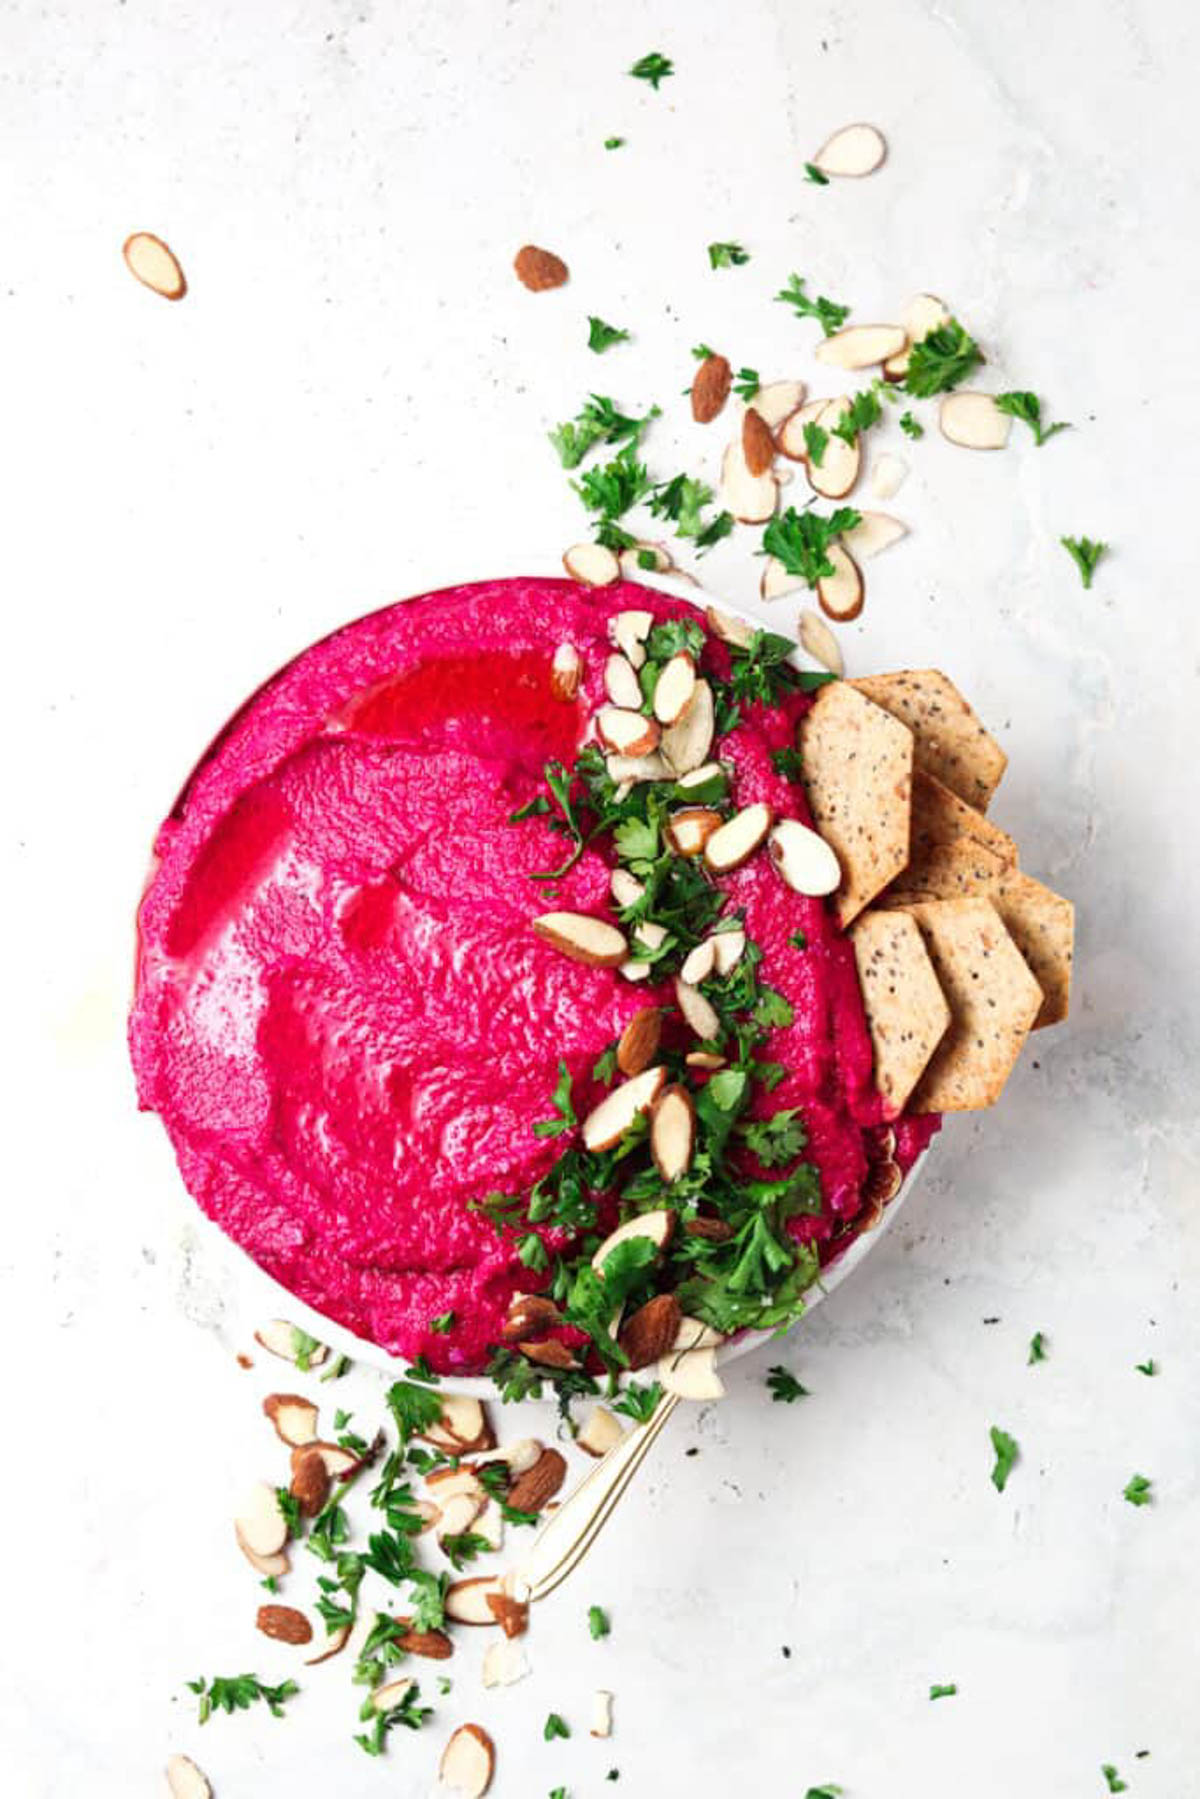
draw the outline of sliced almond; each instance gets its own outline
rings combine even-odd
[[[440,1522],[441,1512],[440,1507],[427,1499],[418,1499],[413,1501],[411,1509],[417,1514],[421,1521],[420,1529],[412,1534],[421,1536]]]
[[[317,1456],[323,1464],[326,1472],[331,1480],[341,1480],[358,1469],[361,1459],[351,1451],[336,1443],[315,1439],[308,1444],[300,1446],[292,1452],[291,1469],[294,1476],[304,1459],[311,1454]]]
[[[645,894],[645,886],[625,868],[617,867],[612,872],[610,879],[610,889],[614,902],[623,910],[636,904]]]
[[[488,1645],[482,1664],[482,1682],[485,1688],[506,1687],[517,1683],[532,1671],[523,1647],[519,1641],[502,1638]]]
[[[655,1105],[651,1118],[650,1139],[651,1154],[661,1178],[669,1184],[679,1179],[690,1169],[695,1144],[696,1122],[694,1103],[686,1088],[677,1083],[664,1089]]]
[[[617,651],[606,659],[604,670],[605,690],[613,705],[635,712],[639,712],[642,702],[642,694],[636,671],[626,656]]]
[[[439,1765],[439,1777],[444,1786],[453,1789],[465,1799],[481,1799],[491,1784],[495,1762],[494,1744],[488,1733],[479,1725],[469,1722],[456,1729],[445,1746]]]
[[[896,494],[908,476],[908,464],[900,457],[885,451],[876,456],[872,465],[870,484],[872,495],[877,498],[888,499]]]
[[[499,1591],[488,1593],[487,1605],[492,1617],[492,1621],[500,1626],[506,1638],[514,1639],[523,1635],[528,1628],[529,1599],[530,1589],[515,1570],[511,1570],[500,1578]]]
[[[713,1327],[699,1319],[685,1315],[680,1319],[671,1354],[680,1355],[701,1349],[716,1349],[726,1341],[725,1337]]]
[[[727,1061],[726,1057],[715,1052],[702,1050],[694,1050],[687,1053],[685,1057],[685,1062],[687,1066],[706,1072],[716,1071],[725,1066]]]
[[[679,1397],[699,1401],[717,1400],[724,1395],[725,1389],[716,1369],[715,1350],[711,1348],[702,1348],[663,1357],[658,1364],[658,1377],[666,1391]]]
[[[814,352],[817,362],[849,370],[858,370],[879,364],[902,351],[907,344],[907,334],[901,326],[889,324],[861,324],[847,326],[825,338],[817,346]]]
[[[578,691],[584,668],[583,658],[577,647],[568,641],[558,645],[552,658],[550,684],[552,696],[558,700],[569,701],[574,699]]]
[[[240,1528],[235,1522],[235,1536],[239,1547],[248,1561],[263,1578],[281,1579],[290,1572],[290,1562],[286,1549],[269,1555],[261,1555],[252,1549],[245,1540]]]
[[[687,858],[701,855],[709,838],[722,824],[722,814],[709,807],[690,807],[677,810],[669,815],[664,825],[664,834],[670,847],[677,855]]]
[[[710,629],[717,638],[726,644],[743,649],[750,648],[754,635],[753,627],[744,621],[709,605],[706,609],[706,619]]]
[[[896,355],[888,358],[882,367],[887,380],[901,380],[907,375],[912,347],[923,340],[933,330],[949,322],[952,316],[942,300],[930,294],[918,294],[902,309],[900,322],[905,328],[907,340],[905,349]]]
[[[675,566],[671,555],[666,546],[660,543],[639,540],[619,553],[619,561],[622,573],[627,579],[637,580],[648,572],[671,572]],[[653,560],[642,561],[642,557]]]
[[[315,1518],[325,1506],[331,1490],[331,1479],[321,1454],[315,1447],[306,1446],[293,1455],[293,1471],[289,1490],[304,1517]]]
[[[907,526],[897,519],[885,513],[867,510],[860,512],[860,522],[844,534],[841,541],[857,561],[869,559],[882,552],[907,535]]]
[[[676,1224],[676,1213],[666,1208],[659,1208],[635,1216],[617,1227],[602,1243],[592,1257],[592,1267],[601,1276],[607,1258],[619,1244],[638,1238],[647,1238],[661,1251],[670,1242]]]
[[[313,1633],[311,1624],[303,1612],[294,1607],[276,1604],[259,1605],[256,1616],[256,1627],[264,1636],[291,1646],[303,1646],[311,1642]]]
[[[443,1410],[435,1423],[418,1434],[427,1442],[452,1454],[472,1453],[493,1446],[495,1438],[486,1410],[479,1400],[465,1394],[439,1393]]]
[[[756,478],[770,471],[774,463],[776,448],[771,428],[759,412],[752,405],[744,412],[741,444],[743,460],[750,475]]]
[[[275,1488],[264,1482],[257,1482],[251,1487],[235,1518],[235,1526],[239,1539],[248,1550],[261,1557],[272,1557],[282,1550],[288,1538],[288,1524],[280,1508]]]
[[[576,1437],[576,1447],[598,1460],[624,1440],[624,1428],[616,1415],[602,1405],[596,1405],[592,1409]]]
[[[830,617],[839,622],[850,622],[862,612],[865,596],[865,589],[861,573],[853,558],[841,543],[830,544],[826,553],[835,570],[834,575],[817,577],[817,597],[822,610]]]
[[[695,695],[697,676],[695,660],[687,651],[680,651],[663,666],[655,685],[653,704],[655,718],[665,727],[677,725],[685,713]]]
[[[271,1353],[295,1365],[301,1357],[303,1347],[311,1340],[305,1332],[288,1320],[274,1319],[255,1330],[256,1341]],[[330,1352],[327,1345],[319,1343],[302,1357],[310,1368],[320,1367],[328,1359]]]
[[[741,959],[745,951],[747,938],[745,931],[741,929],[726,931],[718,931],[709,940],[713,947],[715,972],[720,976],[724,976],[731,972]]]
[[[708,838],[704,850],[705,863],[716,873],[727,873],[743,865],[758,849],[771,827],[773,815],[769,805],[758,801],[738,811]]]
[[[302,1396],[291,1394],[271,1394],[263,1400],[263,1412],[271,1420],[278,1438],[290,1447],[297,1447],[312,1443],[317,1438],[318,1407]]]
[[[608,629],[610,638],[616,648],[624,654],[635,670],[640,669],[645,661],[645,641],[654,624],[654,614],[645,609],[628,609],[616,614],[609,620]]]
[[[801,645],[808,654],[830,671],[839,676],[844,675],[844,662],[841,651],[836,639],[820,614],[810,609],[803,609],[800,614],[798,624],[798,636]]]
[[[659,752],[652,752],[646,755],[634,757],[611,753],[606,758],[606,769],[611,779],[619,785],[625,783],[632,785],[644,782],[658,782],[671,780],[674,772]]]
[[[660,739],[660,726],[655,719],[646,717],[637,710],[630,710],[611,705],[600,708],[596,715],[596,727],[601,742],[605,748],[617,754],[634,758],[650,755],[657,747]]]
[[[139,282],[166,299],[177,302],[187,292],[187,283],[178,259],[166,243],[153,233],[137,232],[126,238],[122,251],[127,267]]]
[[[448,1587],[445,1600],[445,1616],[454,1622],[470,1626],[495,1626],[499,1621],[496,1612],[489,1603],[489,1597],[500,1598],[504,1596],[500,1578],[493,1576],[476,1576],[453,1582]]]
[[[709,782],[718,780],[725,781],[728,777],[728,771],[720,761],[710,761],[682,775],[676,784],[683,791],[688,791],[705,786]]]
[[[662,1031],[662,1012],[657,1006],[648,1006],[638,1010],[627,1023],[618,1042],[616,1053],[616,1064],[619,1071],[628,1078],[641,1074],[652,1064],[658,1052]]]
[[[458,1466],[434,1469],[427,1477],[427,1484],[431,1493],[435,1495],[437,1507],[442,1514],[461,1496],[472,1500],[481,1508],[487,1495],[474,1466]]]
[[[591,1712],[590,1735],[595,1738],[606,1739],[611,1735],[612,1723],[613,1693],[606,1690],[597,1690],[593,1696]]]
[[[517,1346],[526,1358],[538,1365],[561,1370],[568,1370],[578,1367],[578,1359],[567,1343],[557,1339],[522,1341]]]
[[[765,601],[772,601],[805,585],[803,577],[790,573],[780,559],[772,556],[765,559],[760,580],[760,597]]]
[[[500,1461],[505,1463],[513,1476],[523,1474],[537,1462],[544,1450],[545,1445],[538,1439],[527,1437],[496,1449],[489,1457],[489,1461]]]
[[[512,1297],[501,1331],[502,1341],[509,1342],[535,1338],[559,1327],[563,1321],[558,1307],[549,1297],[540,1294],[516,1293]]]
[[[761,386],[748,405],[763,419],[773,433],[793,411],[803,403],[806,389],[804,382],[797,380],[781,380]]]
[[[870,174],[881,166],[887,155],[886,141],[876,127],[865,123],[855,123],[835,131],[812,159],[815,166],[827,175],[843,177],[860,178]]]
[[[407,1677],[389,1681],[375,1688],[370,1697],[373,1709],[379,1713],[387,1713],[394,1710],[402,1704],[415,1683],[413,1678]]]
[[[560,1490],[566,1478],[567,1466],[564,1456],[557,1449],[546,1448],[534,1466],[519,1477],[511,1486],[508,1496],[508,1503],[515,1511],[539,1513]]]
[[[720,1019],[711,1003],[698,989],[677,978],[675,984],[676,1001],[685,1021],[698,1038],[705,1042],[714,1040],[720,1033]]]
[[[808,482],[816,492],[827,498],[840,499],[848,495],[856,483],[861,469],[861,448],[858,434],[851,443],[836,435],[834,429],[849,412],[852,402],[848,396],[842,396],[826,404],[819,416],[817,426],[829,433],[819,465],[810,457],[805,465]]]
[[[807,402],[788,416],[779,429],[776,440],[779,451],[791,460],[801,463],[807,463],[809,454],[805,430],[805,425],[817,423],[821,413],[830,402],[823,398]]]
[[[467,1532],[475,1522],[484,1508],[486,1497],[478,1498],[469,1493],[461,1492],[448,1499],[441,1508],[441,1518],[437,1529],[438,1545],[444,1547],[445,1538],[459,1536]]]
[[[632,948],[636,951],[652,953],[660,949],[667,936],[666,928],[652,920],[641,920],[634,926],[632,936]]]
[[[978,392],[960,391],[945,395],[939,407],[939,427],[944,437],[954,444],[978,450],[994,450],[1003,448],[1008,442],[1012,418],[998,409],[992,397]]]
[[[661,1067],[653,1067],[614,1088],[585,1118],[582,1128],[583,1147],[594,1152],[614,1147],[642,1114],[649,1110],[666,1080],[666,1070]]]
[[[504,1537],[504,1517],[498,1502],[489,1496],[485,1504],[473,1522],[471,1528],[473,1533],[479,1536],[492,1552],[497,1552],[503,1547]]]
[[[713,938],[707,938],[697,945],[689,952],[680,969],[680,979],[689,985],[698,986],[712,974],[715,964],[715,947]]]
[[[316,1654],[305,1658],[305,1665],[310,1666],[318,1665],[335,1657],[345,1648],[349,1640],[353,1626],[349,1623],[344,1623],[333,1628]]]
[[[702,358],[696,371],[691,389],[691,407],[694,420],[701,424],[708,424],[722,411],[728,398],[732,383],[732,371],[728,358],[711,352]]]
[[[796,819],[784,818],[775,825],[768,838],[768,852],[779,875],[792,890],[810,897],[820,897],[833,892],[841,882],[841,868],[834,850],[819,834]]]
[[[573,545],[564,554],[562,560],[567,573],[575,580],[587,586],[598,588],[610,585],[619,580],[621,572],[619,561],[614,551],[600,544],[584,542]]]
[[[771,472],[753,475],[747,466],[740,437],[727,446],[722,463],[719,504],[742,523],[764,523],[772,517],[777,504],[778,486]]]
[[[207,1778],[196,1764],[187,1755],[173,1754],[168,1758],[165,1769],[167,1783],[172,1799],[212,1799],[213,1790]]]
[[[619,965],[628,955],[628,947],[623,933],[607,921],[585,914],[566,912],[551,912],[534,919],[532,928],[538,936],[574,961],[593,967],[611,967]]]
[[[715,710],[712,691],[708,681],[700,678],[696,683],[692,699],[681,719],[664,730],[661,741],[661,753],[669,769],[676,777],[681,776],[703,765],[708,759],[715,733]]]

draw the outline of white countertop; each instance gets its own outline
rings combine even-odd
[[[4,217],[0,334],[6,472],[0,535],[7,638],[9,1167],[0,1273],[8,1352],[7,1617],[0,1713],[5,1796],[154,1793],[168,1748],[190,1749],[223,1799],[426,1794],[445,1732],[474,1715],[498,1738],[497,1799],[596,1798],[616,1765],[621,1795],[802,1794],[832,1780],[852,1799],[1095,1799],[1111,1761],[1136,1799],[1200,1795],[1195,1668],[1200,1473],[1196,882],[1197,607],[1184,470],[1196,423],[1195,79],[1200,26],[1179,0],[993,4],[924,0],[665,5],[338,0],[9,0],[1,27]],[[157,1123],[137,1116],[122,1038],[134,908],[150,835],[193,757],[240,698],[298,647],[358,613],[424,586],[547,563],[584,522],[542,433],[593,389],[670,410],[651,441],[657,468],[713,466],[721,439],[690,426],[679,399],[699,339],[772,376],[811,375],[815,332],[770,299],[792,269],[869,320],[925,287],[945,295],[989,349],[988,382],[1035,388],[1076,427],[1039,452],[1020,426],[1002,457],[887,436],[913,468],[892,509],[913,535],[871,568],[866,613],[842,635],[854,671],[938,662],[969,692],[1013,759],[994,816],[1020,839],[1024,863],[1079,903],[1075,1016],[1034,1043],[997,1112],[950,1122],[909,1209],[864,1268],[777,1352],[737,1366],[726,1403],[678,1420],[584,1573],[536,1616],[529,1681],[481,1700],[471,1643],[432,1728],[371,1763],[350,1743],[357,1697],[337,1663],[308,1673],[288,1720],[220,1717],[199,1731],[185,1677],[253,1668],[279,1679],[287,1653],[260,1640],[227,1519],[246,1474],[270,1471],[258,1398],[280,1375],[235,1368],[242,1326],[223,1301],[231,1259],[204,1242]],[[830,128],[859,117],[880,123],[892,152],[880,175],[818,190],[800,170]],[[118,252],[131,229],[159,230],[183,258],[192,291],[173,307],[134,285]],[[568,259],[569,287],[534,298],[512,279],[511,254],[531,238]],[[748,532],[702,565],[713,588],[750,602],[757,576]],[[1088,594],[1056,540],[1069,531],[1115,545]],[[989,1425],[1015,1433],[1022,1458],[1002,1496],[990,1486]],[[600,1684],[617,1694],[612,1743],[587,1738],[587,1696]],[[770,1359],[795,1368],[812,1396],[785,1408],[762,1385]],[[589,311],[634,332],[598,362],[583,346]],[[678,67],[657,95],[622,71],[656,47]],[[727,237],[751,249],[745,268],[710,273],[704,245]],[[540,1741],[550,1708],[576,1725],[571,1743]],[[611,1609],[612,1638],[588,1641],[588,1603]],[[1154,1478],[1152,1506],[1121,1499],[1134,1470]],[[1050,1359],[1028,1368],[1026,1343],[1041,1328]]]

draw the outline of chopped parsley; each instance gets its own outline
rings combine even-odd
[[[648,1422],[663,1395],[663,1387],[656,1381],[647,1386],[631,1383],[613,1403],[612,1409],[629,1417],[639,1424]]]
[[[999,1427],[993,1426],[990,1431],[990,1437],[995,1455],[995,1462],[991,1475],[992,1483],[998,1492],[1003,1492],[1011,1472],[1018,1458],[1018,1445],[1015,1439]]]
[[[464,1565],[478,1558],[480,1554],[488,1553],[492,1546],[488,1538],[478,1533],[468,1531],[460,1533],[445,1535],[439,1539],[440,1546],[456,1570],[461,1570]]]
[[[637,442],[629,440],[609,463],[590,468],[572,485],[586,508],[607,523],[618,519],[649,492],[652,484],[645,464],[639,460]]]
[[[809,508],[799,512],[790,507],[770,521],[763,533],[762,548],[764,553],[778,559],[789,574],[798,576],[814,588],[819,579],[832,577],[837,572],[828,554],[829,546],[839,537],[859,524],[862,516],[854,508],[840,507],[826,517]]]
[[[1036,1331],[1030,1341],[1027,1359],[1027,1365],[1033,1365],[1047,1360],[1046,1341],[1043,1331]]]
[[[982,351],[957,319],[950,319],[947,323],[938,326],[912,346],[903,390],[914,397],[925,398],[953,389],[983,360]]]
[[[420,1729],[432,1712],[432,1708],[420,1705],[420,1688],[416,1682],[408,1686],[395,1706],[381,1711],[377,1707],[373,1696],[368,1696],[364,1701],[359,1714],[360,1721],[370,1722],[370,1730],[355,1736],[354,1740],[368,1755],[377,1756],[383,1754],[387,1735],[396,1727],[404,1727],[415,1730]]]
[[[850,314],[850,307],[841,305],[821,296],[814,300],[806,292],[806,280],[793,272],[789,277],[787,285],[775,296],[776,300],[791,305],[794,309],[797,317],[811,317],[819,322],[825,336],[829,336],[841,328]]]
[[[715,270],[745,265],[750,259],[749,252],[737,241],[720,241],[711,243],[706,247],[711,269]]]
[[[1134,1365],[1136,1371],[1148,1377],[1155,1377],[1158,1373],[1158,1367],[1155,1361],[1151,1358],[1145,1362]]]
[[[309,1372],[312,1367],[312,1357],[324,1347],[320,1341],[297,1326],[292,1325],[291,1330],[293,1359],[297,1369],[303,1372]]]
[[[605,1611],[599,1605],[591,1605],[588,1612],[588,1624],[590,1636],[594,1640],[598,1640],[608,1636],[611,1628],[609,1619]]]
[[[833,1783],[825,1783],[819,1786],[810,1787],[805,1794],[805,1799],[839,1799],[844,1790],[841,1786]]]
[[[544,1740],[548,1742],[560,1738],[566,1739],[570,1737],[570,1729],[565,1720],[555,1712],[550,1712],[547,1717],[543,1732]]]
[[[654,517],[664,517],[676,525],[676,535],[684,538],[698,538],[703,530],[702,511],[713,499],[712,490],[700,480],[680,474],[668,482],[657,484],[648,502],[650,511]]]
[[[830,179],[815,163],[805,162],[804,167],[806,179],[814,185],[825,186],[830,185]]]
[[[775,1365],[768,1370],[766,1384],[771,1393],[773,1402],[792,1403],[802,1397],[808,1396],[808,1391],[788,1369],[781,1365]]]
[[[1110,546],[1102,541],[1095,541],[1085,536],[1078,538],[1064,536],[1059,539],[1072,558],[1078,568],[1084,590],[1091,588],[1094,574],[1099,561],[1108,551]]]
[[[924,436],[924,427],[914,416],[910,410],[906,410],[899,418],[899,424],[902,431],[912,440],[918,440]]]
[[[816,467],[822,466],[825,451],[829,438],[829,433],[814,420],[807,420],[803,428],[805,446],[809,462]]]
[[[1101,1765],[1101,1773],[1105,1780],[1108,1792],[1112,1794],[1128,1791],[1128,1784],[1121,1778],[1115,1764],[1106,1764]]]
[[[648,54],[638,59],[628,72],[635,78],[646,81],[657,91],[661,82],[675,73],[672,61],[657,51]]]
[[[878,423],[882,416],[882,408],[876,389],[872,387],[860,391],[854,395],[839,421],[832,428],[834,434],[851,446],[862,431]]]
[[[386,1402],[396,1424],[402,1443],[406,1445],[413,1436],[421,1434],[437,1422],[442,1412],[442,1400],[438,1394],[407,1380],[399,1380],[390,1387],[386,1396]]]
[[[958,1689],[956,1683],[932,1684],[929,1690],[929,1697],[930,1701],[957,1695]]]
[[[299,1501],[287,1487],[277,1487],[275,1490],[278,1507],[287,1524],[289,1532],[293,1537],[299,1537],[303,1530],[303,1518]]]
[[[560,1058],[558,1064],[558,1078],[552,1097],[552,1102],[558,1117],[534,1123],[532,1127],[533,1134],[540,1138],[556,1137],[574,1130],[578,1121],[572,1101],[572,1078],[567,1063]]]
[[[800,781],[802,772],[802,758],[799,749],[789,746],[771,752],[771,762],[775,771],[791,781]]]
[[[206,1723],[214,1711],[223,1711],[228,1714],[249,1709],[258,1701],[265,1703],[273,1716],[280,1717],[287,1701],[299,1691],[296,1681],[286,1680],[275,1687],[264,1683],[253,1673],[229,1677],[214,1676],[210,1681],[203,1678],[187,1682],[188,1689],[199,1697],[198,1718],[200,1724]]]
[[[1135,1473],[1129,1480],[1123,1490],[1123,1497],[1130,1504],[1139,1507],[1151,1504],[1153,1480],[1143,1475]]]
[[[1027,425],[1034,435],[1036,447],[1040,447],[1057,433],[1072,427],[1068,421],[1057,422],[1047,427],[1043,425],[1040,399],[1032,391],[1018,390],[1004,393],[995,397],[994,403],[999,411],[1007,414]]]
[[[456,1313],[451,1309],[438,1315],[430,1321],[429,1328],[434,1334],[447,1335],[451,1333],[457,1321]]]
[[[604,149],[610,151],[625,146],[626,142],[626,138],[619,136],[610,136],[604,140]]]
[[[808,942],[807,937],[803,930],[798,929],[789,935],[788,943],[798,950],[806,950],[808,946]]]
[[[747,367],[742,367],[736,373],[733,380],[733,389],[739,397],[748,402],[753,399],[760,389],[761,383],[758,371]]]
[[[596,353],[601,353],[616,343],[629,340],[630,334],[627,330],[610,325],[596,315],[589,315],[588,349]]]
[[[639,441],[652,420],[660,414],[655,405],[643,416],[631,416],[620,411],[610,397],[591,394],[573,419],[558,426],[548,434],[563,467],[569,470],[577,468],[589,450],[600,443],[610,446]]]

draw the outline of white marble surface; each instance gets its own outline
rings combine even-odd
[[[224,1798],[426,1793],[443,1729],[474,1713],[498,1735],[497,1795],[599,1795],[614,1764],[623,1794],[794,1794],[835,1779],[852,1799],[1092,1799],[1111,1760],[1139,1799],[1200,1795],[1195,1659],[1200,1475],[1196,883],[1197,627],[1185,469],[1196,410],[1194,191],[1196,12],[1174,0],[782,4],[305,0],[9,0],[0,17],[2,507],[6,636],[8,1171],[0,1265],[7,1336],[6,1605],[0,1709],[6,1796],[153,1793],[167,1748],[190,1747]],[[726,1404],[679,1422],[585,1573],[537,1618],[529,1682],[478,1702],[472,1644],[434,1729],[370,1763],[349,1743],[354,1699],[337,1667],[314,1672],[288,1721],[221,1718],[199,1732],[180,1680],[199,1671],[282,1670],[286,1654],[258,1640],[226,1518],[267,1447],[255,1403],[273,1376],[234,1367],[225,1258],[197,1252],[194,1218],[156,1123],[136,1116],[122,1037],[134,908],[150,833],[195,753],[242,695],[305,641],[403,591],[542,561],[579,532],[578,508],[540,434],[593,387],[670,409],[653,442],[659,467],[715,455],[676,400],[700,338],[773,375],[809,372],[813,334],[769,299],[791,268],[869,319],[923,286],[945,294],[990,348],[997,384],[1036,386],[1076,428],[1039,453],[1021,432],[1003,457],[974,457],[926,437],[895,507],[914,534],[874,570],[865,617],[844,636],[855,669],[939,661],[971,692],[1013,757],[995,815],[1021,839],[1026,865],[1075,895],[1081,916],[1076,1015],[1027,1056],[998,1114],[951,1123],[907,1217],[784,1352],[812,1393],[792,1409],[771,1405],[759,1361],[739,1366]],[[861,116],[887,130],[891,160],[872,181],[814,190],[799,169],[830,127]],[[133,228],[160,229],[184,259],[193,291],[172,308],[132,284],[118,246]],[[570,287],[532,299],[508,272],[516,244],[532,236],[567,256]],[[1055,540],[1083,531],[1116,545],[1089,595]],[[745,537],[706,565],[714,587],[749,600],[756,575]],[[989,1424],[1018,1436],[1023,1460],[1002,1497],[989,1485]],[[632,328],[636,341],[597,364],[582,345],[589,310]],[[612,1745],[587,1739],[586,1697],[597,1683],[618,1694]],[[657,95],[621,72],[655,46],[679,69]],[[747,268],[710,274],[703,245],[732,236],[752,250]],[[594,1647],[583,1625],[589,1601],[612,1608],[613,1638]],[[1136,1511],[1120,1495],[1134,1469],[1154,1477],[1155,1504]],[[569,1745],[539,1740],[550,1707],[577,1726]],[[1026,1341],[1042,1328],[1051,1359],[1027,1369]],[[932,1681],[957,1681],[959,1697],[930,1705]]]

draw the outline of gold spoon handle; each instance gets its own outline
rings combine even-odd
[[[679,1402],[676,1395],[665,1395],[647,1422],[635,1428],[605,1456],[540,1529],[525,1562],[516,1569],[516,1577],[528,1591],[529,1599],[539,1599],[551,1593],[581,1562],[614,1510]]]

